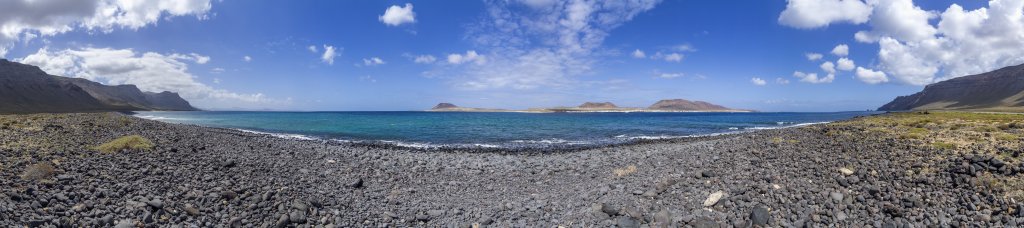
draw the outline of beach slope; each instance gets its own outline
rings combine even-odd
[[[203,227],[224,225],[358,227],[371,226],[426,227],[478,225],[504,227],[574,226],[635,227],[640,224],[655,226],[803,226],[832,225],[844,227],[887,226],[1017,226],[1023,221],[1020,151],[1024,125],[1023,115],[955,113],[903,113],[868,117],[828,124],[711,137],[656,141],[575,151],[536,153],[478,153],[471,151],[423,151],[368,145],[351,145],[331,142],[293,140],[232,130],[163,123],[115,113],[0,115],[0,227],[51,225],[88,226],[166,226],[174,224]]]

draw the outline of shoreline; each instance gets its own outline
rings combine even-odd
[[[947,133],[932,129],[927,137],[900,139],[904,126],[915,127],[921,114],[888,114],[822,124],[717,136],[674,139],[552,153],[485,153],[466,151],[421,151],[381,146],[354,146],[321,141],[291,140],[228,129],[166,123],[113,113],[0,115],[0,186],[0,226],[45,225],[100,226],[126,225],[131,226],[313,226],[336,227],[369,226],[429,227],[474,225],[504,227],[567,226],[736,226],[759,225],[776,227],[829,225],[850,227],[901,225],[1015,226],[1024,222],[1024,205],[1015,202],[1017,173],[1024,173],[1024,163],[1010,155],[962,153],[958,150],[939,149],[928,141],[966,135],[985,136],[969,127]],[[152,140],[153,149],[100,153],[90,148],[126,135],[135,135]],[[1009,128],[992,134],[982,146],[997,151],[1017,145],[1015,141],[999,141],[998,134],[1024,134],[1024,129]],[[40,164],[54,168],[49,175],[25,176]],[[985,181],[1008,184],[1003,187],[972,184]],[[1015,116],[995,118],[1023,122],[1024,117]],[[954,124],[958,121],[944,120],[929,124]],[[988,114],[969,114],[967,120]],[[985,169],[962,168],[962,164]]]
[[[624,146],[648,143],[669,143],[679,139],[702,138],[707,138],[716,136],[741,134],[765,130],[782,129],[832,123],[837,121],[831,121],[783,124],[779,122],[780,126],[764,127],[730,128],[726,131],[686,135],[648,135],[628,136],[622,135],[609,138],[579,139],[563,139],[559,138],[539,139],[520,139],[503,142],[490,142],[441,144],[425,142],[413,142],[394,140],[352,139],[327,138],[318,136],[296,133],[277,132],[239,128],[204,126],[199,124],[166,122],[164,118],[156,118],[131,114],[132,117],[172,124],[177,124],[231,130],[292,140],[326,142],[352,146],[382,147],[392,149],[405,149],[429,152],[434,151],[451,151],[513,153],[524,151],[557,152],[567,152],[608,147]]]

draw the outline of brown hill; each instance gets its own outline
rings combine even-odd
[[[432,108],[432,110],[445,109],[459,108],[459,107],[453,104],[449,103],[439,103]]]
[[[713,111],[732,110],[726,107],[702,101],[691,101],[683,99],[669,99],[665,100],[661,100],[647,108],[650,110],[661,110],[684,111]]]
[[[606,109],[617,108],[619,107],[610,102],[586,102],[577,107],[579,108],[588,109]]]

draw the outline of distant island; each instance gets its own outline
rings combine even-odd
[[[981,111],[1010,112],[1024,112],[1024,65],[1016,65],[1002,68],[991,72],[955,78],[935,83],[927,86],[920,92],[911,95],[898,97],[877,109],[880,111],[938,110],[958,110]]]
[[[426,111],[445,112],[517,112],[540,113],[565,112],[753,112],[752,110],[734,109],[702,101],[692,101],[684,99],[666,99],[657,102],[646,108],[634,107],[620,107],[611,102],[586,102],[578,106],[570,107],[533,108],[522,110],[500,109],[476,108],[460,107],[450,103],[440,103]]]
[[[47,112],[54,113],[116,111],[139,111],[150,110],[173,111],[191,111],[198,110],[183,99],[176,93],[166,91],[158,93],[140,91],[135,85],[122,85],[110,86],[80,78],[72,78],[50,75],[44,72],[38,67],[0,59],[0,113],[36,113]]]

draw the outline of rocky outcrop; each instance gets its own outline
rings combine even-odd
[[[960,77],[928,85],[920,92],[911,95],[899,97],[877,109],[880,111],[930,110],[1024,110],[1024,65],[1016,65],[985,73]]]
[[[79,78],[71,78],[49,75],[37,67],[0,59],[0,113],[78,112],[154,110],[181,111],[197,110],[175,93],[168,92],[156,93],[143,92],[133,85],[123,85],[109,86]]]
[[[684,111],[711,111],[732,110],[726,107],[702,101],[691,101],[683,99],[669,99],[665,100],[661,100],[647,108],[650,110],[661,110]]]
[[[619,107],[610,102],[586,102],[581,105],[577,107],[579,108],[588,109],[611,109],[617,108]]]

